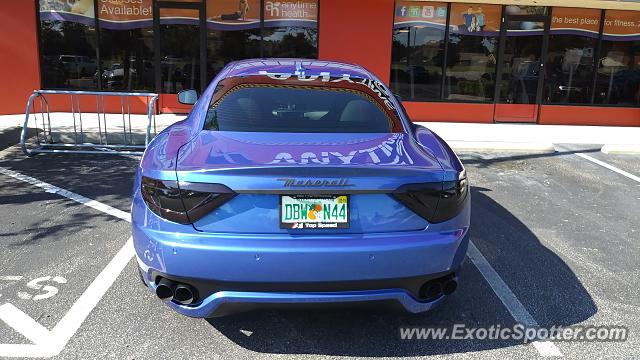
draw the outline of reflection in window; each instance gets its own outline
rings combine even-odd
[[[226,64],[232,61],[250,58],[260,57],[260,0],[207,0],[207,7],[207,82],[211,81]]]
[[[597,82],[596,103],[607,104],[640,105],[640,41],[603,41],[597,76]]]
[[[172,8],[160,8],[159,13],[160,17],[159,36],[160,51],[161,93],[177,93],[185,89],[192,89],[201,90],[200,37],[200,29],[198,25],[199,11],[191,9],[181,9],[181,17],[192,20],[182,23],[175,21],[172,17],[177,15]]]
[[[249,30],[223,31],[213,30],[208,30],[207,41],[207,81],[211,81],[226,64],[232,61],[250,58],[255,58],[260,57],[260,29],[251,29]]]
[[[102,69],[101,80],[103,90],[154,91],[154,78],[153,31],[152,27],[127,30],[111,30],[102,25],[100,44],[101,65]]]
[[[491,5],[463,4],[451,4],[451,27],[448,46],[448,54],[445,85],[445,99],[465,101],[493,101],[494,96],[497,56],[501,16],[501,6]]]
[[[593,85],[593,57],[597,39],[589,37],[574,35],[550,35],[549,40],[549,46],[546,64],[545,93],[545,99],[547,103],[562,103],[587,104],[591,102],[591,89]]]
[[[542,68],[541,64],[544,24],[539,22],[514,20],[506,22],[507,32],[505,41],[504,56],[502,60],[503,72],[500,81],[500,102],[511,104],[536,104],[537,98],[539,77]],[[527,33],[520,32],[525,28],[529,29]]]
[[[396,29],[393,33],[391,75],[391,89],[405,100],[427,100],[440,99],[441,94],[442,71],[444,51],[444,29],[421,26],[413,26]]]
[[[209,81],[228,63],[232,61],[252,58],[269,57],[317,58],[318,54],[317,45],[318,38],[317,23],[317,2],[312,0],[299,1],[296,9],[288,8],[294,3],[253,0],[207,0],[207,21],[208,25],[207,46],[207,76]],[[264,19],[261,19],[261,3],[264,3]],[[261,33],[262,22],[264,27]]]
[[[280,27],[272,28],[266,27],[264,30],[264,57],[285,57],[308,58],[312,59],[318,57],[317,42],[318,33],[316,28],[293,27],[289,26],[287,27]]]
[[[640,12],[630,11],[607,10],[605,14],[604,34],[598,64],[596,92],[595,101],[601,104],[640,105],[640,36],[637,26],[630,26],[634,24],[640,24]]]
[[[264,57],[284,57],[317,58],[318,51],[317,47],[318,31],[318,0],[301,0],[299,1],[263,1],[264,8],[263,13],[263,53]]]
[[[42,57],[42,65],[41,69],[43,88],[67,88],[93,90],[97,89],[96,35],[95,26],[70,21],[52,20],[41,20],[40,25],[40,50]]]
[[[548,50],[545,64],[546,68],[545,76],[544,97],[546,103],[559,104],[587,104],[591,103],[594,73],[594,55],[600,27],[601,10],[557,7],[552,12]],[[580,23],[575,19],[581,19]]]

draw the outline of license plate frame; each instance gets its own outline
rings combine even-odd
[[[295,229],[313,230],[336,229],[350,229],[350,210],[351,200],[348,194],[295,194],[279,195],[279,227],[282,229],[297,230]],[[285,219],[285,207],[288,203],[283,204],[283,200],[288,201],[284,199],[287,198],[304,203],[314,202],[323,208],[319,211],[322,219],[314,220],[307,218],[297,222]],[[340,206],[342,200],[346,206],[344,208],[346,221],[324,221],[325,209],[325,204],[331,204],[331,200],[338,208],[336,209],[338,216],[342,208]],[[329,209],[330,214],[333,209]]]

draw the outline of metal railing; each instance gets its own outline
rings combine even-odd
[[[22,150],[28,157],[38,153],[67,153],[86,154],[105,153],[119,155],[139,155],[146,147],[151,139],[152,128],[155,137],[156,132],[155,109],[159,94],[139,92],[102,92],[80,91],[44,90],[35,90],[28,100],[25,113],[25,118],[21,134],[20,142]],[[52,116],[49,105],[50,95],[70,95],[71,119],[64,120],[74,127],[54,133],[52,127]],[[140,98],[144,97],[146,102],[146,128],[143,145],[134,142],[134,135],[132,131],[131,102],[132,97]],[[122,125],[122,130],[116,133],[120,138],[114,141],[114,132],[108,132],[107,116],[113,125],[113,119],[116,115],[119,123],[120,117],[118,113],[107,113],[105,105],[105,97],[120,97],[120,105]],[[80,98],[95,97],[96,114],[85,113],[83,122],[82,102]],[[35,146],[31,147],[27,145],[27,135],[29,123],[32,116],[35,124]],[[72,141],[67,142],[63,140],[63,134],[72,135]],[[94,130],[97,123],[97,133],[87,133],[87,126]],[[96,141],[87,141],[92,136]]]

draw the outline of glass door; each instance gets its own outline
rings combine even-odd
[[[500,53],[498,71],[498,80],[495,97],[496,101],[494,118],[496,122],[537,122],[540,104],[542,100],[543,73],[543,55],[548,42],[548,27],[551,25],[547,7],[517,6],[506,6],[502,23]]]
[[[154,8],[154,26],[156,30],[155,44],[156,52],[155,62],[156,74],[156,88],[159,93],[168,94],[175,94],[186,89],[194,89],[201,93],[206,86],[206,69],[200,65],[206,63],[206,56],[203,40],[206,36],[206,26],[200,26],[205,21],[203,5],[199,3],[164,2],[156,1]]]

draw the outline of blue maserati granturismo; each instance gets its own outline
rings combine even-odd
[[[132,204],[132,233],[142,280],[164,302],[179,313],[194,317],[211,317],[263,307],[374,303],[397,305],[412,313],[424,312],[438,305],[457,289],[459,271],[469,243],[470,209],[469,183],[463,165],[448,145],[432,131],[412,123],[401,103],[380,80],[360,66],[326,61],[290,59],[256,59],[229,63],[200,95],[191,89],[179,93],[180,102],[194,105],[187,118],[165,129],[148,145],[137,171]]]

